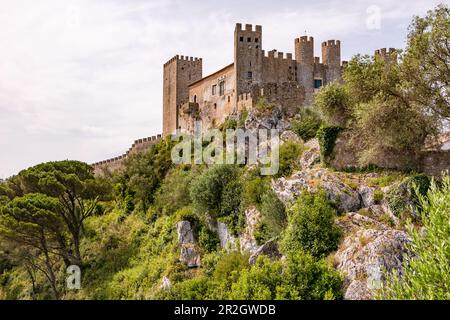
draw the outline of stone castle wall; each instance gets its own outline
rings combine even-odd
[[[107,170],[111,172],[119,170],[123,168],[124,162],[130,156],[147,150],[153,145],[160,141],[162,136],[158,135],[142,139],[136,140],[126,153],[117,157],[102,161],[92,164],[93,169],[95,175],[99,175],[103,174],[104,170]]]

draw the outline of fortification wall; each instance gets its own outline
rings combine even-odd
[[[263,68],[262,75],[263,83],[281,83],[288,82],[296,80],[297,64],[293,58],[291,53],[287,53],[285,57],[284,52],[277,52],[273,49],[266,54],[263,50]]]
[[[142,152],[148,150],[151,146],[155,144],[161,140],[161,135],[159,135],[150,137],[136,140],[126,153],[117,157],[102,161],[92,164],[94,171],[94,175],[102,175],[105,170],[113,172],[119,170],[123,169],[124,162],[130,156],[134,154]]]
[[[426,175],[438,176],[445,170],[450,170],[450,150],[424,150],[417,156],[408,160],[402,155],[398,155],[391,153],[387,153],[372,161],[372,164],[382,168],[393,169],[415,169],[425,173]],[[333,152],[334,156],[330,161],[330,166],[338,170],[343,170],[351,168],[356,168],[360,167],[357,160],[357,156],[361,149],[358,145],[358,141],[354,140],[350,141],[349,132],[343,132],[338,135]]]

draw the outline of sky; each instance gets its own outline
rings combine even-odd
[[[320,56],[320,42],[338,38],[342,43],[342,59],[347,60],[357,53],[372,54],[375,49],[386,47],[404,48],[410,21],[414,15],[423,15],[439,3],[449,3],[449,0],[361,0],[345,1],[323,0],[258,1],[132,0],[0,0],[0,178],[6,178],[40,162],[70,159],[92,163],[120,155],[130,147],[134,140],[162,133],[162,74],[164,62],[177,54],[203,58],[204,76],[232,62],[233,50],[233,35],[235,22],[263,25],[263,46],[266,51],[274,49],[293,53],[294,39],[305,34],[315,37],[316,56]]]

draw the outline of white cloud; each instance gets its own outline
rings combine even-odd
[[[28,166],[44,161],[65,159],[69,158],[92,162],[116,155],[126,150],[135,139],[161,133],[162,64],[176,53],[204,57],[204,74],[209,73],[232,61],[232,45],[234,22],[263,24],[265,50],[276,48],[285,52],[293,52],[293,39],[306,31],[316,38],[316,55],[320,55],[320,42],[332,38],[343,40],[343,55],[346,59],[358,52],[370,53],[379,46],[402,46],[406,33],[406,28],[413,14],[422,14],[439,1],[392,1],[384,0],[344,2],[340,1],[240,1],[232,0],[222,3],[215,1],[147,0],[75,0],[69,1],[47,0],[2,0],[0,7],[0,177],[6,177]],[[379,5],[382,13],[382,30],[370,31],[365,28],[366,8],[370,5]]]

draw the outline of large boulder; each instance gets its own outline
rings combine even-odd
[[[357,190],[361,197],[361,199],[363,207],[369,207],[373,205],[375,205],[374,194],[376,188],[363,185],[360,185]]]
[[[280,136],[281,143],[288,142],[303,143],[303,140],[294,132],[290,130],[285,130]]]
[[[249,262],[252,266],[256,261],[259,256],[264,255],[268,257],[272,260],[280,259],[282,256],[280,252],[279,253],[278,245],[276,241],[276,239],[272,239],[267,242],[261,246],[250,256],[249,261]]]
[[[403,231],[391,229],[373,219],[358,214],[352,213],[344,223],[337,223],[344,229],[346,236],[335,255],[335,262],[338,270],[344,273],[346,278],[345,281],[346,286],[345,295],[345,299],[361,300],[373,299],[374,289],[379,289],[384,279],[383,269],[389,272],[395,270],[401,272],[402,268],[404,255],[407,254],[406,245],[409,241],[408,235]]]
[[[272,181],[272,186],[279,199],[285,203],[290,202],[300,195],[303,190],[316,191],[320,188],[324,189],[329,200],[335,205],[339,212],[353,212],[359,210],[361,207],[361,200],[358,192],[353,189],[338,177],[325,169],[321,168],[316,169],[308,169],[297,172],[287,179],[283,177]]]
[[[180,261],[186,264],[190,268],[196,268],[201,266],[201,258],[195,240],[194,232],[190,222],[188,221],[179,221],[176,227],[178,235],[178,241],[180,245],[181,249],[180,256]]]
[[[314,138],[305,143],[306,150],[303,153],[300,159],[300,165],[302,169],[306,169],[311,168],[316,164],[320,162],[320,147],[319,142],[317,138]]]
[[[237,237],[233,236],[229,230],[228,226],[224,223],[220,222],[217,222],[217,231],[220,242],[221,248],[225,249],[227,251],[233,251],[237,249],[236,238]]]
[[[194,243],[194,232],[192,228],[191,223],[188,221],[180,221],[179,223],[178,221],[176,228],[177,228],[178,238],[179,244],[189,244]]]
[[[275,107],[267,112],[263,112],[257,109],[253,109],[249,112],[245,122],[245,129],[277,129],[281,131],[284,131],[290,128],[290,121],[288,117],[284,114],[281,108]]]

